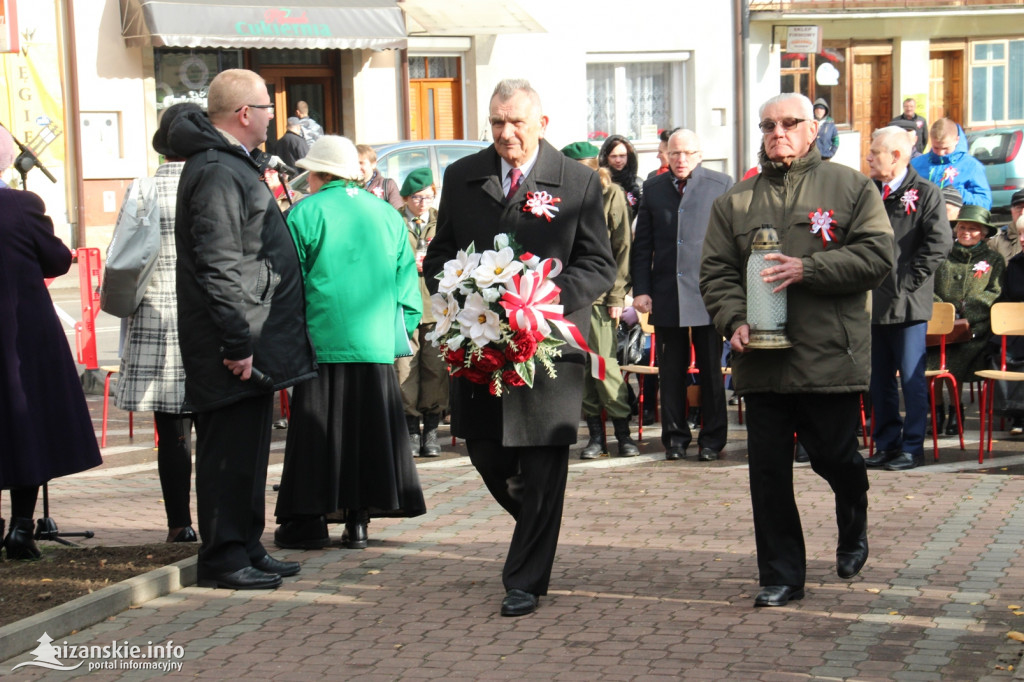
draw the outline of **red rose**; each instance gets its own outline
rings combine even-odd
[[[461,367],[454,372],[454,376],[460,376],[474,383],[481,384],[486,384],[490,383],[490,374],[482,371],[473,367]]]
[[[502,372],[502,381],[505,385],[512,386],[524,386],[525,382],[519,374],[515,370],[509,369]]]
[[[448,350],[445,355],[445,359],[448,364],[454,367],[460,367],[464,366],[465,360],[465,349],[460,347],[454,351]]]
[[[510,362],[523,362],[533,357],[536,352],[537,347],[537,343],[533,336],[530,332],[517,331],[514,335],[511,343],[506,346],[505,355]]]
[[[500,369],[506,364],[505,356],[502,352],[490,346],[485,346],[481,350],[479,355],[474,354],[472,362],[474,367],[483,372],[490,373]]]

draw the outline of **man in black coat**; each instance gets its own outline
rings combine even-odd
[[[616,272],[603,213],[602,191],[598,174],[565,157],[542,138],[547,124],[538,95],[525,80],[505,80],[498,84],[491,99],[489,118],[495,145],[454,163],[446,170],[436,236],[429,246],[422,269],[428,285],[435,292],[438,284],[434,276],[458,251],[474,243],[478,250],[491,249],[496,234],[508,233],[527,251],[540,257],[560,259],[565,269],[552,281],[560,287],[560,298],[567,320],[575,324],[585,339],[589,328],[590,307],[595,299],[611,287]],[[547,593],[561,521],[570,445],[577,441],[582,403],[584,356],[563,345],[563,356],[556,361],[557,379],[539,370],[533,387],[508,388],[500,398],[489,395],[488,387],[455,377],[452,392],[452,432],[466,440],[469,455],[493,496],[517,521],[503,571],[506,596],[500,609],[503,616],[521,616],[535,611],[539,596]],[[524,210],[527,194],[546,190],[559,201],[552,221]]]
[[[927,321],[931,319],[935,271],[948,256],[953,244],[952,232],[946,214],[942,194],[938,187],[921,177],[909,164],[912,151],[911,133],[894,125],[874,131],[867,160],[871,176],[879,187],[895,238],[895,258],[890,275],[873,291],[870,389],[874,415],[872,426],[876,452],[865,461],[867,467],[901,471],[921,465],[929,404],[925,370]],[[898,371],[902,386],[906,418],[900,416],[900,400],[896,376]]]
[[[291,116],[287,121],[287,132],[276,142],[275,151],[284,163],[293,168],[297,167],[296,162],[305,157],[309,150],[309,144],[302,134],[302,127],[299,119]]]
[[[661,390],[662,439],[668,461],[682,459],[693,437],[686,421],[686,396],[691,336],[700,380],[703,426],[700,431],[698,460],[714,461],[726,444],[728,428],[724,385],[721,372],[722,337],[714,328],[700,295],[698,285],[700,260],[712,202],[732,187],[734,181],[725,174],[703,168],[700,139],[692,131],[681,129],[671,135],[667,148],[669,171],[644,183],[631,258],[635,310],[650,313],[650,322],[655,326],[656,352]]]
[[[269,589],[281,585],[281,577],[299,573],[299,564],[270,558],[260,541],[264,526],[264,500],[275,392],[315,376],[315,362],[306,329],[303,284],[296,249],[278,206],[250,152],[264,142],[273,107],[264,80],[252,71],[233,69],[219,73],[209,85],[208,119],[198,112],[178,116],[169,133],[170,146],[188,159],[180,179],[176,212],[177,286],[179,341],[186,372],[186,399],[196,416],[196,497],[201,544],[198,563],[199,586],[235,589]]]

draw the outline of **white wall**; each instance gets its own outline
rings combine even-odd
[[[396,50],[381,51],[361,50],[361,67],[353,74],[352,93],[354,99],[355,135],[354,143],[371,144],[394,142],[402,137],[401,119],[403,108],[399,95],[401,77],[397,62],[401,53]]]

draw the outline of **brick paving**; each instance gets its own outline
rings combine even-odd
[[[887,680],[982,680],[1015,678],[1024,645],[1006,638],[1009,630],[1023,631],[1024,567],[1023,439],[997,441],[994,460],[977,470],[977,419],[969,420],[965,453],[951,437],[941,440],[941,461],[906,473],[871,472],[869,527],[871,557],[861,576],[846,582],[835,577],[834,500],[825,483],[803,464],[794,473],[808,550],[807,597],[784,608],[754,609],[751,602],[758,589],[745,461],[745,433],[731,407],[731,433],[725,458],[709,465],[690,460],[662,461],[657,425],[645,429],[641,458],[571,461],[563,530],[549,594],[534,615],[513,619],[499,617],[500,571],[513,523],[489,496],[458,445],[438,460],[417,460],[430,512],[415,519],[373,520],[367,550],[277,551],[273,554],[303,562],[303,572],[273,592],[236,592],[188,587],[56,641],[80,645],[167,643],[184,647],[181,672],[131,670],[65,671],[11,667],[34,657],[1,653],[0,675],[53,681],[88,675],[101,679],[406,680],[787,680],[826,679]],[[112,410],[110,442],[102,468],[53,482],[50,511],[62,530],[92,529],[97,535],[83,544],[132,544],[162,540],[165,530],[149,419],[139,415],[135,438],[128,440],[126,413]],[[285,431],[276,431],[269,483],[279,480]],[[98,431],[102,399],[89,397]],[[268,488],[268,510],[272,512],[275,494]]]

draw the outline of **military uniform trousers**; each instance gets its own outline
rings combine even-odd
[[[449,404],[449,376],[444,361],[440,358],[439,350],[424,336],[434,330],[436,323],[420,324],[411,342],[414,350],[413,356],[395,359],[395,367],[401,388],[404,411],[407,416],[419,417],[425,414],[437,414],[447,409]]]
[[[584,380],[583,411],[585,416],[599,416],[603,408],[610,419],[625,419],[631,417],[631,411],[628,403],[627,388],[616,359],[617,343],[616,321],[609,317],[606,305],[601,304],[592,306],[591,315],[591,326],[588,340],[591,350],[605,358],[605,379],[601,381],[593,378],[590,373],[588,360],[588,370]]]

